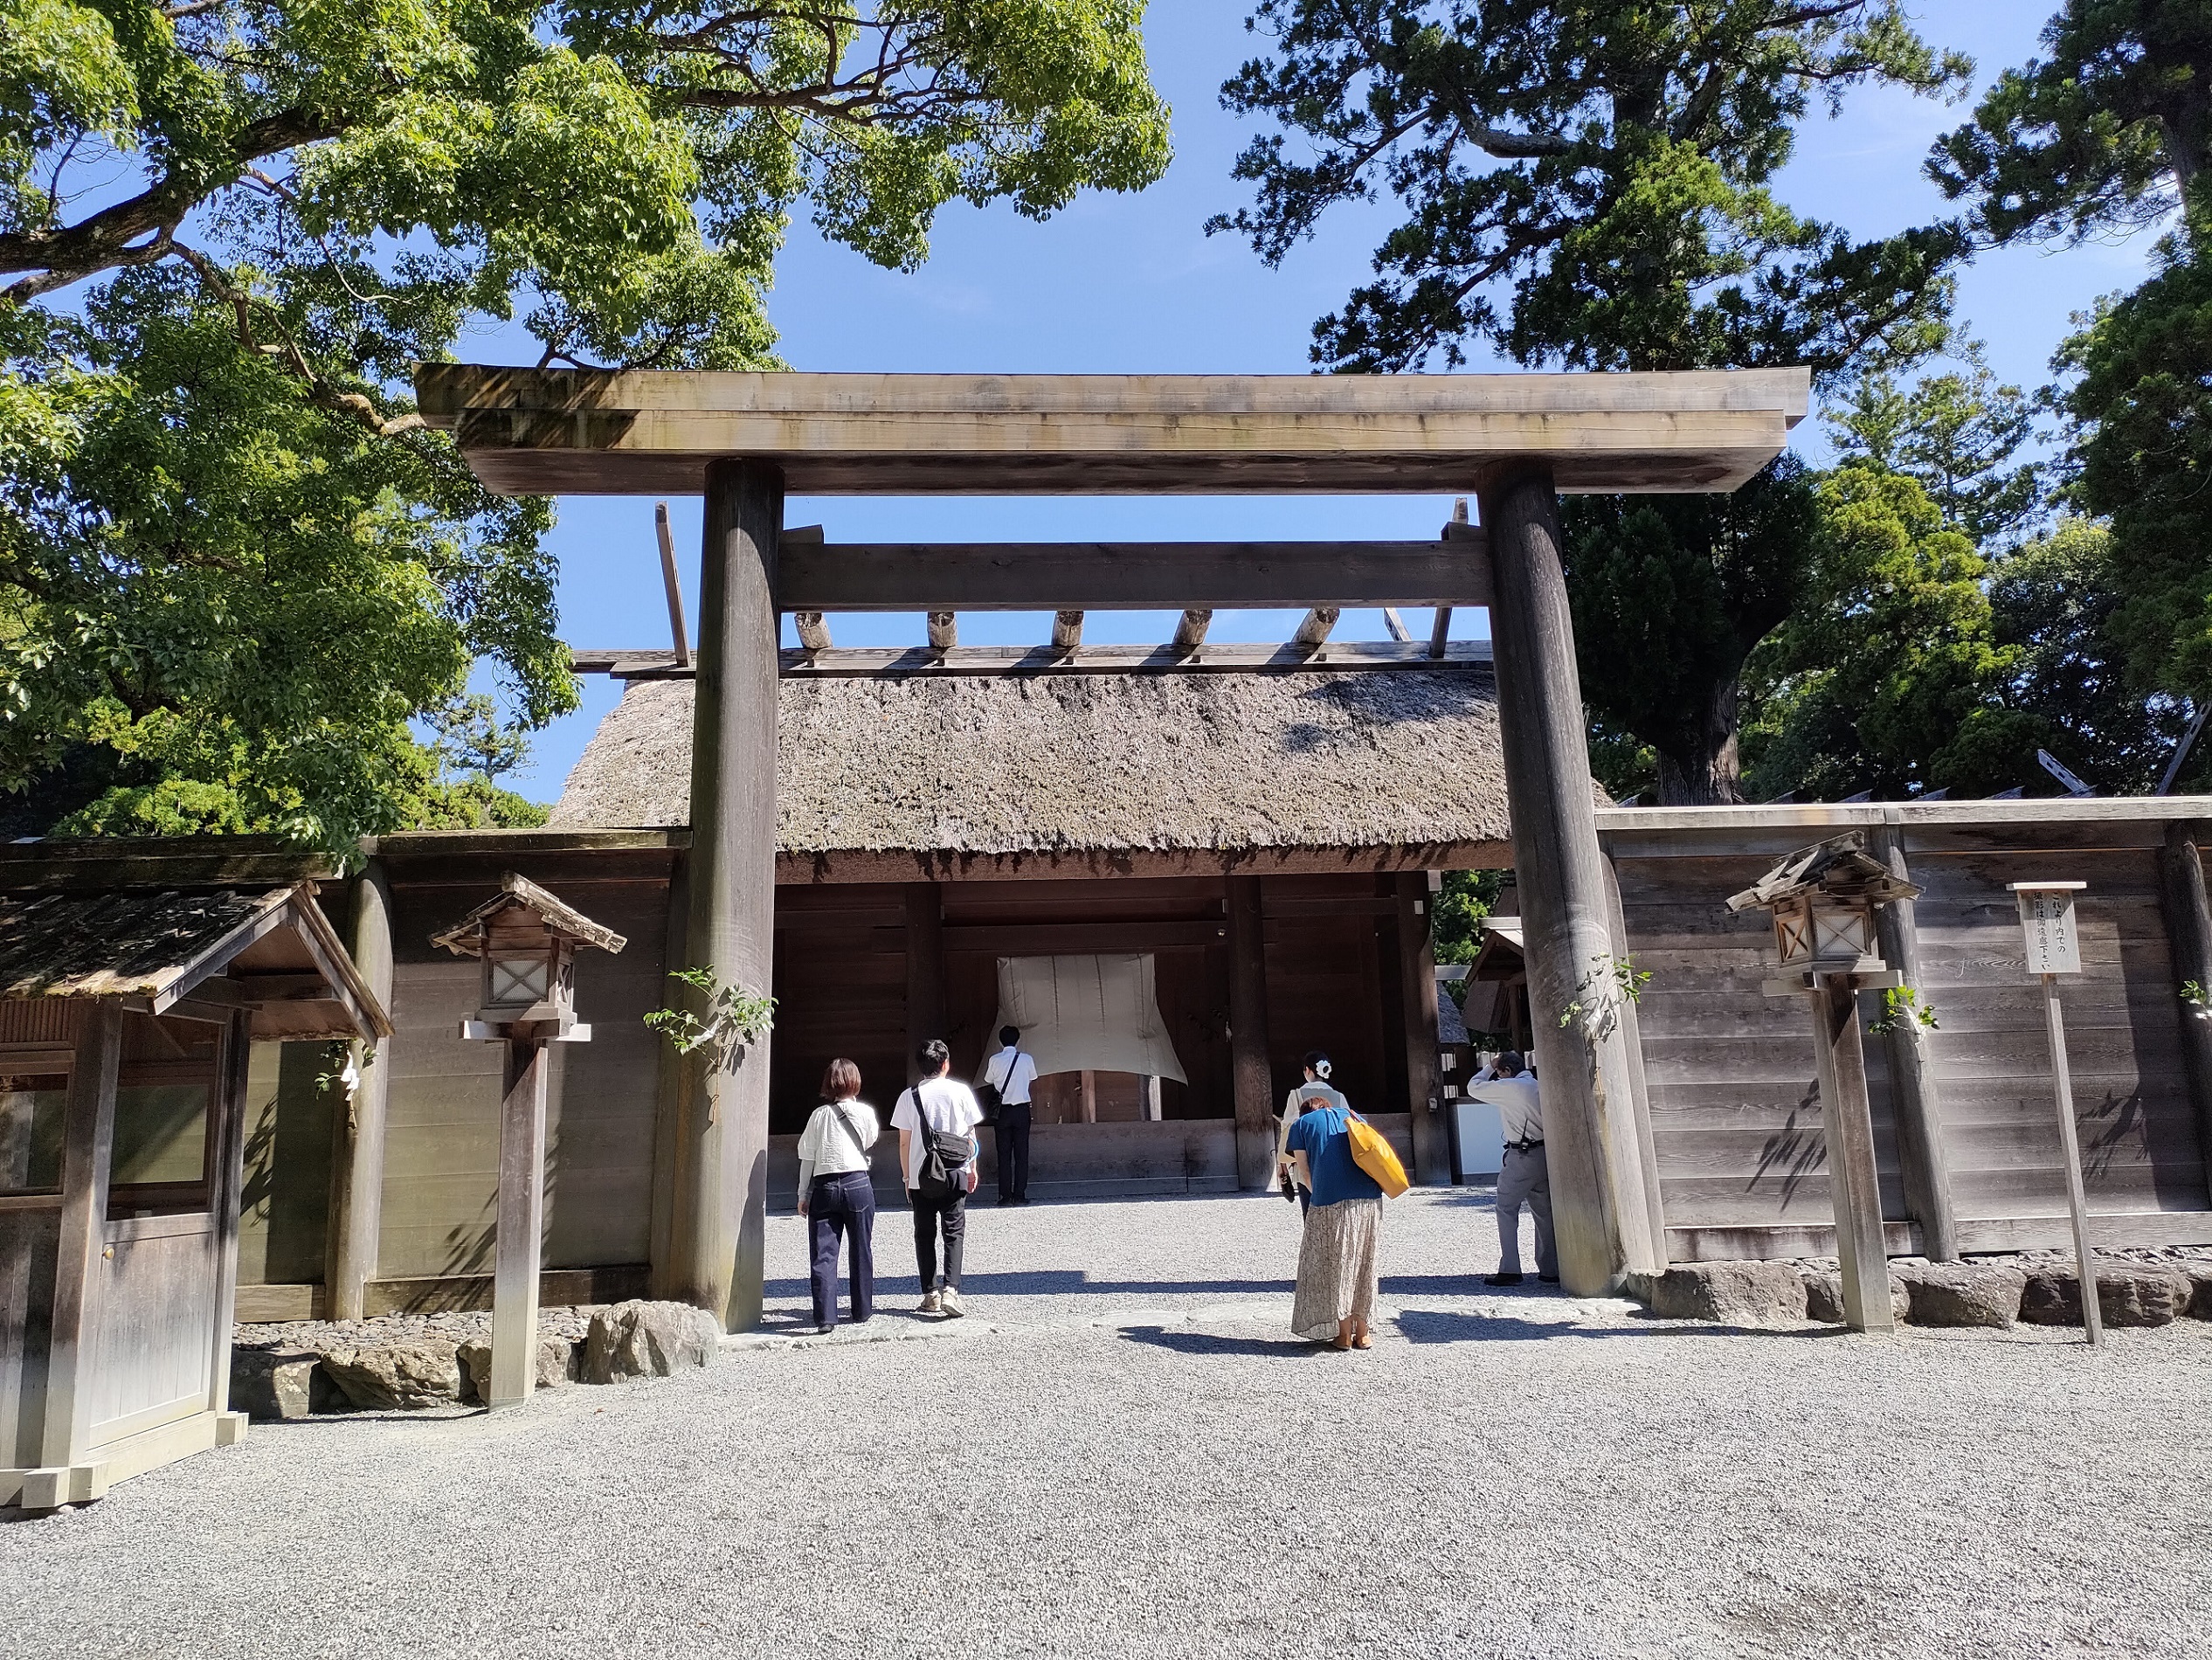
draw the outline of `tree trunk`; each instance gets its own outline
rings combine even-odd
[[[1705,709],[1690,742],[1677,746],[1656,746],[1659,804],[1665,806],[1732,806],[1742,802],[1737,725],[1740,683],[1732,678],[1711,689]]]

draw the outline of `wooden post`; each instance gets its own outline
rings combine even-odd
[[[2186,983],[2195,981],[2199,987],[2212,987],[2212,905],[2209,907],[2195,823],[2183,821],[2169,827],[2160,857],[2164,918],[2172,961],[2172,973],[2176,996]],[[2189,1095],[2195,1109],[2199,1146],[2209,1189],[2212,1189],[2212,1019],[2201,1017],[2195,1008],[2181,1004],[2181,1040]]]
[[[2100,1296],[2089,1237],[2086,1200],[2062,1013],[2056,975],[2048,973],[2040,976],[2044,994],[2047,1030],[2064,1165],[2070,1224],[2077,1251],[2078,1283],[2087,1342],[2098,1345],[2104,1340]]]
[[[216,1327],[209,1382],[208,1410],[222,1414],[229,1412],[232,1329],[235,1313],[244,1172],[243,1169],[253,1017],[250,1011],[239,1010],[226,1021],[219,1053],[218,1078],[210,1130],[216,1136],[215,1189],[211,1200],[216,1235],[217,1278],[214,1319]]]
[[[1831,1185],[1846,1325],[1863,1332],[1895,1330],[1856,979],[1849,974],[1816,973],[1808,1000],[1813,1013],[1828,1173]]]
[[[1549,464],[1531,460],[1497,468],[1484,483],[1480,505],[1492,568],[1492,625],[1502,746],[1507,781],[1559,1261],[1564,1286],[1573,1296],[1603,1295],[1624,1271],[1656,1271],[1662,1256],[1651,1236],[1635,1141],[1637,1117],[1625,1034],[1619,1021],[1561,1018],[1608,988],[1613,955],[1579,673],[1560,553],[1557,503]]]
[[[66,1109],[61,1177],[62,1196],[46,1378],[41,1459],[45,1467],[66,1467],[83,1463],[91,1426],[90,1347],[98,1331],[123,1012],[120,998],[100,998],[80,1019]]]
[[[1093,1070],[1085,1068],[1080,1075],[1082,1121],[1087,1124],[1094,1124],[1097,1122],[1096,1114],[1096,1076]]]
[[[501,1106],[491,1370],[486,1405],[494,1409],[528,1401],[535,1387],[538,1343],[537,1337],[550,1062],[546,1043],[535,1038],[509,1038],[505,1044],[505,1084]]]
[[[771,992],[777,809],[778,616],[774,579],[784,492],[779,469],[736,459],[708,464],[693,750],[687,955],[690,965],[709,971],[721,985],[762,995]],[[733,1331],[757,1324],[763,1303],[770,1041],[764,1038],[717,1069],[709,1045],[695,1052],[687,1089],[680,1093],[667,1295],[709,1310]]]
[[[1640,1179],[1649,1235],[1659,1269],[1666,1268],[1670,1260],[1663,1207],[1663,1193],[1657,1166],[1656,1141],[1649,1113],[1649,1095],[1636,1000],[1624,999],[1618,1009],[1630,1072]],[[1609,852],[1601,849],[1601,869],[1607,895],[1609,929],[1615,957],[1625,959],[1631,956],[1625,911],[1615,867]]]
[[[1916,1020],[1899,1019],[1884,1036],[1908,1210],[1920,1227],[1922,1252],[1932,1261],[1946,1262],[1959,1260],[1958,1232],[1935,1075],[1927,1057],[1924,1031]],[[1919,991],[1922,986],[1913,901],[1904,899],[1875,907],[1877,938],[1883,959],[1900,973],[1905,986]],[[1901,834],[1895,826],[1884,826],[1873,832],[1870,848],[1901,883],[1910,880]]]
[[[907,1003],[906,1060],[908,1082],[910,1086],[922,1079],[918,1051],[930,1039],[944,1037],[944,965],[942,896],[936,882],[917,882],[904,885]],[[995,1051],[995,1035],[985,1036],[985,1054]]]
[[[336,1321],[363,1318],[365,1284],[377,1273],[391,1046],[370,1041],[353,1044],[357,1083],[342,1102],[334,1126],[328,1228],[326,1246],[325,1278],[328,1318]],[[384,1008],[392,1009],[393,965],[391,904],[387,870],[381,861],[370,860],[355,884],[352,953],[356,966]]]
[[[1225,906],[1229,965],[1229,1032],[1239,1188],[1247,1191],[1265,1191],[1273,1186],[1275,1147],[1264,961],[1264,925],[1261,877],[1232,875],[1225,878]]]
[[[1408,1099],[1414,1160],[1414,1180],[1424,1185],[1451,1186],[1450,1150],[1438,1074],[1439,1052],[1437,994],[1428,906],[1430,898],[1426,875],[1419,872],[1401,872],[1395,877],[1396,927]]]
[[[683,1125],[689,1121],[688,1101],[697,1069],[668,1042],[657,1044],[649,1258],[651,1268],[649,1288],[655,1298],[670,1299],[675,1282],[673,1251],[677,1167],[676,1148]],[[671,871],[660,967],[660,998],[673,999],[676,984],[666,978],[668,972],[688,962],[685,945],[688,909],[688,861],[679,851]]]

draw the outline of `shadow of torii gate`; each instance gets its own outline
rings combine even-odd
[[[770,984],[774,908],[779,613],[852,608],[1055,610],[1403,604],[1488,606],[1562,1276],[1571,1292],[1592,1296],[1661,1262],[1657,1186],[1632,1007],[1605,1021],[1561,1020],[1608,984],[1619,913],[1597,839],[1575,649],[1559,551],[1557,493],[1733,491],[1777,454],[1808,406],[1809,373],[1802,369],[1651,374],[1452,376],[981,376],[555,370],[423,364],[416,379],[424,418],[451,431],[480,480],[506,495],[704,493],[705,502],[685,946],[688,964],[751,989]],[[1330,544],[1326,559],[1267,557],[1253,543],[1045,546],[982,554],[963,546],[781,551],[785,495],[1471,493],[1480,501],[1481,532],[1435,544]],[[726,1072],[688,1066],[674,1101],[676,1175],[667,1249],[653,1262],[654,1295],[696,1302],[736,1330],[756,1323],[762,1300],[770,1075],[764,1045]],[[1240,1123],[1255,1089],[1265,1115],[1265,1063],[1234,1063]],[[1417,1137],[1440,1133],[1415,1113]]]

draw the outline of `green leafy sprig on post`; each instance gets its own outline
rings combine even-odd
[[[776,998],[747,993],[743,987],[723,983],[709,968],[672,970],[669,977],[698,990],[708,1008],[705,1020],[691,1009],[666,1007],[645,1014],[646,1026],[668,1038],[680,1054],[688,1055],[703,1048],[709,1049],[713,1069],[726,1071],[745,1048],[759,1041],[772,1029]]]
[[[1923,1001],[1915,987],[1904,986],[1884,990],[1884,1013],[1867,1027],[1869,1034],[1879,1035],[1900,1030],[1909,1030],[1914,1025],[1928,1030],[1938,1029],[1939,1023],[1932,1006]]]
[[[1593,1041],[1607,1036],[1618,1026],[1621,1005],[1640,1003],[1642,993],[1651,979],[1650,972],[1636,969],[1632,957],[1614,958],[1608,952],[1593,953],[1591,967],[1578,985],[1575,997],[1564,1008],[1557,1023],[1563,1028],[1580,1020],[1586,1035]]]

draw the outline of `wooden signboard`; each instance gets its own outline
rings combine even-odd
[[[2037,885],[2014,884],[2025,938],[2028,972],[2033,975],[2079,973],[2082,970],[2075,919],[2075,894],[2087,885],[2077,882]]]

